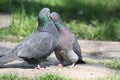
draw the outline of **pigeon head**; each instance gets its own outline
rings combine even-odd
[[[40,10],[42,11],[39,12],[38,19],[38,24],[37,31],[45,31],[54,33],[58,31],[57,30],[51,18],[50,17],[50,9],[48,8],[44,8]]]
[[[50,14],[50,9],[48,8],[43,8],[42,10],[41,8],[41,12],[40,10],[38,17],[39,15],[39,18],[45,17],[45,16]]]
[[[56,12],[52,12],[50,15],[50,16],[54,22],[56,22],[60,20],[60,17],[58,13]]]
[[[52,12],[50,15],[51,18],[56,26],[57,29],[60,30],[64,30],[68,28],[66,26],[61,19],[59,14],[56,12]]]
[[[38,19],[39,26],[40,24],[41,26],[45,24],[45,23],[49,21],[49,19],[50,9],[48,8],[44,8],[39,12]]]

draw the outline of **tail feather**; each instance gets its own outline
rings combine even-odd
[[[80,59],[75,63],[78,64],[85,64],[86,62]]]
[[[17,53],[15,51],[11,50],[9,51],[6,53],[4,53],[6,54],[1,57],[0,58],[0,66],[2,66],[7,63],[10,62],[11,62],[17,59],[21,59],[17,56]]]
[[[0,54],[0,57],[4,56],[4,54]]]
[[[8,53],[10,53],[8,51],[10,50],[7,51],[5,52],[0,53],[0,58],[4,56]]]

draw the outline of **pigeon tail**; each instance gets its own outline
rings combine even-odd
[[[75,63],[78,64],[85,64],[86,62],[80,59]]]
[[[0,57],[4,56],[6,54],[0,54]]]
[[[17,59],[21,59],[18,57],[17,58],[17,54],[12,50],[9,51],[5,53],[6,54],[1,57],[0,58],[0,66],[2,66],[7,63],[13,61]]]

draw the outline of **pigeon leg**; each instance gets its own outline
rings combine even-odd
[[[58,64],[58,67],[63,67],[63,65],[62,64]]]
[[[73,68],[75,65],[75,63],[71,64],[73,65],[67,66],[69,68]]]
[[[45,70],[45,68],[43,68],[39,65],[38,64],[35,68],[39,70]]]

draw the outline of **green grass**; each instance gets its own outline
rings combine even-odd
[[[52,10],[50,11],[55,11],[59,13],[64,22],[66,23],[71,30],[71,31],[75,33],[75,34],[79,39],[98,40],[108,40],[119,41],[120,39],[120,0],[111,0],[113,1],[106,0],[102,1],[102,0],[63,0],[44,0],[46,1],[40,0],[0,0],[0,12],[4,12],[11,13],[12,15],[12,21],[11,28],[7,30],[0,30],[0,36],[7,36],[11,35],[19,37],[25,37],[29,35],[33,32],[35,31],[37,24],[37,19],[39,11],[44,7],[48,7]]]
[[[59,75],[55,74],[45,74],[45,75],[33,78],[27,77],[19,77],[18,75],[10,73],[11,74],[1,74],[0,76],[0,80],[71,80],[73,79],[69,79]]]
[[[25,77],[20,77],[15,74],[10,74],[12,73],[8,74],[4,74],[0,75],[0,80],[32,80],[32,79]]]
[[[97,78],[94,80],[120,80],[120,73],[118,72],[114,72],[116,73],[112,73],[107,76],[108,77],[102,78]]]
[[[62,76],[55,74],[46,74],[46,75],[38,77],[37,80],[71,80],[73,79],[66,78]]]
[[[34,32],[37,26],[37,18],[33,16],[35,15],[33,15],[29,17],[26,15],[24,11],[22,13],[21,11],[21,16],[15,15],[14,14],[13,19],[11,27],[9,30],[11,34],[18,36],[23,36],[24,37],[29,35],[33,32]]]
[[[105,59],[107,60],[103,60],[98,63],[100,63],[108,66],[108,67],[120,70],[120,60],[118,59]]]

